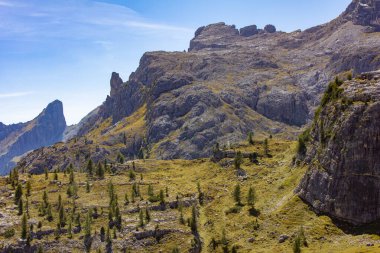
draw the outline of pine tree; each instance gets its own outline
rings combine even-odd
[[[193,233],[198,233],[197,220],[197,211],[195,205],[193,205],[192,210],[191,222],[190,223],[191,229]]]
[[[243,160],[242,155],[240,151],[239,150],[236,154],[236,155],[234,159],[234,166],[236,170],[238,170],[242,167],[241,166]]]
[[[47,209],[46,213],[47,217],[46,217],[49,222],[51,222],[53,220],[52,209],[50,204],[49,203],[47,207],[46,211]]]
[[[21,229],[21,239],[25,240],[27,237],[27,217],[25,213],[22,218]]]
[[[48,200],[48,196],[45,190],[43,193],[42,201],[43,199],[44,208],[47,208],[49,203]]]
[[[70,168],[69,183],[72,184],[75,182],[74,173],[73,169],[70,167]]]
[[[293,253],[301,253],[301,242],[299,237],[297,236],[293,244]]]
[[[103,226],[102,226],[100,230],[100,238],[101,242],[104,242],[105,240],[105,230]]]
[[[71,217],[69,220],[67,232],[68,234],[68,238],[71,239],[72,237],[72,224]]]
[[[86,181],[86,192],[89,193],[90,193],[90,186],[89,181]]]
[[[54,180],[58,181],[56,180],[58,180],[58,174],[56,170],[54,173]]]
[[[142,208],[139,213],[139,226],[142,227],[144,226],[144,216]]]
[[[93,161],[90,159],[88,162],[87,167],[87,171],[90,176],[94,175],[93,174]]]
[[[15,191],[14,199],[14,203],[17,204],[19,203],[19,201],[22,197],[22,195],[23,193],[21,184],[18,184]]]
[[[164,192],[161,188],[159,196],[160,202],[161,205],[165,205],[165,199]]]
[[[28,198],[31,194],[31,184],[29,180],[28,180],[26,184],[26,195]]]
[[[62,198],[60,194],[59,193],[57,207],[57,211],[59,211],[62,205]]]
[[[103,179],[104,177],[104,169],[101,163],[99,161],[97,168],[96,175],[97,173],[98,178]]]
[[[22,215],[23,213],[23,202],[22,198],[20,198],[18,204],[18,215]]]
[[[26,198],[25,209],[26,213],[28,218],[30,218],[29,209],[29,202],[28,198]]]
[[[130,170],[129,173],[129,177],[130,181],[134,181],[136,179],[136,175],[133,170]]]
[[[60,227],[64,227],[66,224],[66,220],[65,211],[63,206],[62,204],[59,210],[58,221],[58,222],[60,225]]]
[[[91,219],[90,210],[87,214],[85,226],[84,233],[84,243],[86,250],[86,252],[90,252],[91,248],[92,241],[91,236]]]
[[[45,175],[45,180],[48,180],[48,170],[46,167],[44,171]]]
[[[234,199],[236,203],[236,205],[241,205],[241,191],[240,186],[238,183],[235,187],[233,195]]]
[[[149,209],[147,206],[145,210],[145,215],[147,223],[149,223],[151,219],[150,212],[149,213]]]
[[[253,209],[256,199],[255,192],[254,188],[250,187],[248,193],[247,197],[247,201],[248,205],[250,205]]]
[[[198,200],[201,206],[202,205],[204,204],[204,194],[201,189],[200,183],[198,180],[197,185],[198,196]]]
[[[249,132],[248,137],[248,144],[253,145],[254,144],[253,137],[253,132]]]

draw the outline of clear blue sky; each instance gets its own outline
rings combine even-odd
[[[69,124],[76,123],[91,110],[102,103],[109,92],[109,79],[112,71],[119,72],[124,80],[128,79],[129,74],[136,69],[141,55],[146,51],[161,50],[174,51],[187,49],[196,27],[221,21],[241,27],[252,24],[262,27],[267,24],[274,24],[280,30],[289,32],[298,29],[305,29],[328,21],[336,17],[347,7],[351,0],[232,0],[122,0],[93,1],[89,0],[0,0],[0,121],[8,124],[32,119],[50,102],[57,98],[63,101],[66,119]]]

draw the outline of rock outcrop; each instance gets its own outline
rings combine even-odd
[[[65,119],[63,113],[63,103],[57,100],[48,105],[41,114],[31,121],[26,123],[22,123],[15,125],[6,126],[1,123],[0,130],[0,174],[4,175],[10,171],[16,163],[13,159],[35,149],[45,146],[48,146],[62,140],[62,136],[66,126]]]
[[[308,141],[305,161],[309,168],[307,173],[298,187],[297,191],[300,197],[312,205],[318,212],[325,213],[342,220],[358,225],[374,222],[380,219],[380,161],[379,157],[380,151],[380,72],[362,74],[360,78],[345,82],[340,86],[335,83],[331,84],[322,101],[322,107],[317,110],[316,116],[308,137]]]
[[[256,25],[252,25],[244,27],[239,30],[240,35],[246,37],[252,36],[258,34],[258,29]]]
[[[343,15],[345,17],[351,20],[354,24],[359,25],[371,27],[373,28],[372,31],[380,31],[380,0],[354,0],[349,6]]]

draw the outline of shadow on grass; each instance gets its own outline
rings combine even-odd
[[[260,210],[259,210],[254,207],[253,207],[249,209],[249,213],[251,216],[258,217],[260,214]]]
[[[331,218],[333,224],[340,229],[346,234],[355,235],[370,234],[379,235],[380,237],[380,220],[367,224],[361,225],[354,225],[346,221],[341,220],[327,213],[324,213],[317,210],[307,202],[301,198],[302,202],[304,203],[314,212],[319,216],[327,216]]]

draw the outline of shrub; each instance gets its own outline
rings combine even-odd
[[[3,236],[6,238],[10,238],[14,236],[15,235],[15,231],[14,228],[10,228],[6,230],[5,231],[2,235]]]

